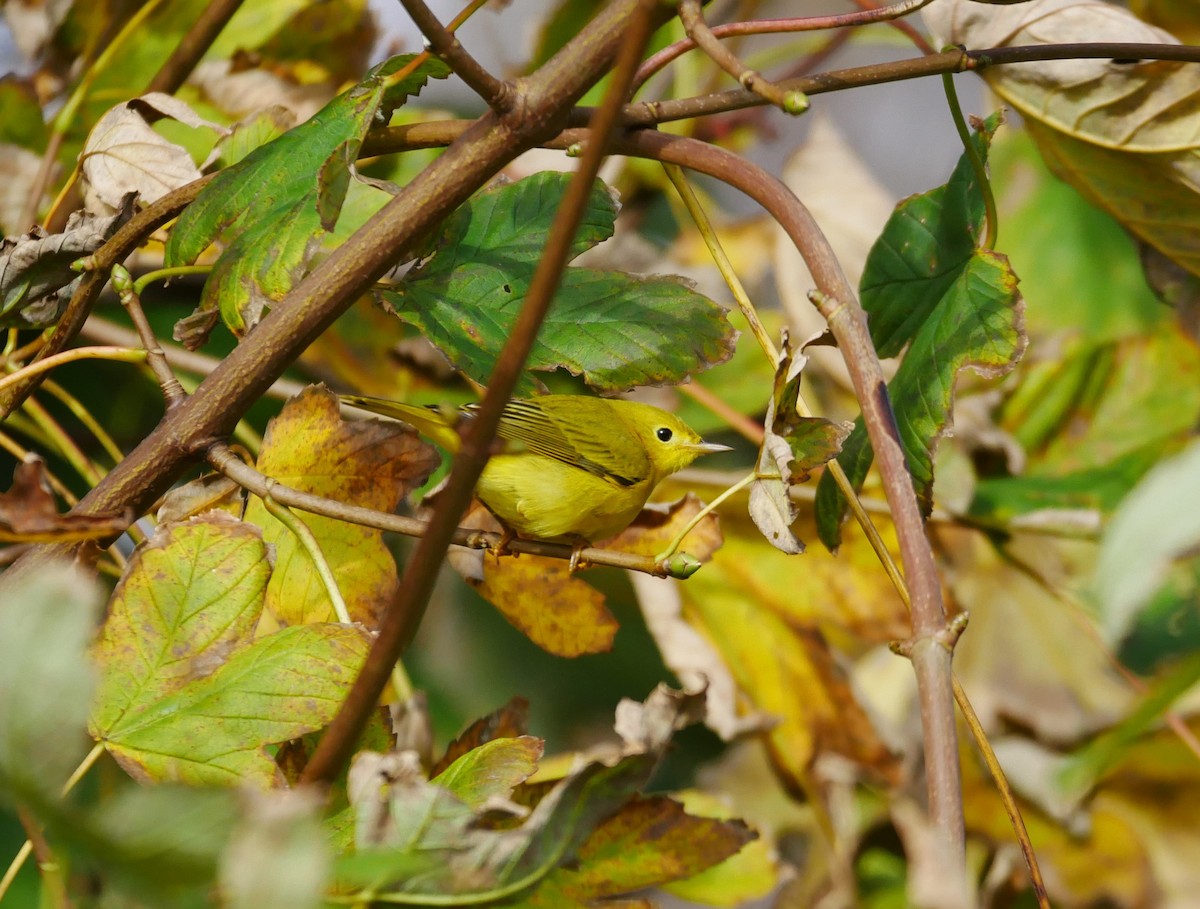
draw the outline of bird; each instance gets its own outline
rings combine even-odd
[[[488,460],[477,485],[476,497],[500,520],[508,532],[527,538],[592,543],[615,536],[634,520],[659,482],[705,454],[731,450],[728,446],[707,442],[675,415],[649,404],[581,395],[550,394],[528,399],[512,399],[505,405],[497,432],[503,447]],[[341,400],[348,405],[407,423],[452,454],[460,448],[458,425],[478,412],[477,403],[454,409],[413,405],[362,395],[341,395]]]

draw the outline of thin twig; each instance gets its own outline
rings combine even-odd
[[[513,85],[495,77],[470,54],[452,32],[446,29],[422,0],[401,0],[402,5],[427,40],[433,53],[442,58],[459,77],[492,109],[501,115],[511,108],[514,97]]]
[[[414,537],[425,536],[429,525],[425,521],[337,501],[285,486],[244,463],[227,445],[216,444],[207,453],[207,461],[214,468],[260,498],[270,496],[280,503],[295,509],[384,531]],[[588,564],[626,569],[661,577],[676,576],[665,566],[649,557],[598,548],[585,548],[580,555]],[[507,543],[506,551],[569,561],[575,549],[570,545],[545,541],[516,538]],[[501,533],[458,528],[452,536],[453,545],[474,549],[497,549],[502,539]]]
[[[144,311],[133,279],[123,265],[114,265],[112,269],[112,283],[122,305],[128,313],[146,353],[146,361],[158,382],[168,409],[177,406],[187,395],[171,368]]]
[[[111,435],[76,397],[52,379],[44,379],[43,389],[61,403],[96,439],[115,464],[122,459],[123,453]]]
[[[730,37],[764,34],[781,34],[855,27],[903,16],[927,4],[931,0],[903,0],[893,5],[843,14],[834,15],[753,20],[716,25],[710,28],[711,34],[718,39]],[[672,44],[649,57],[641,66],[635,78],[634,88],[635,92],[653,75],[675,59],[697,46],[694,40],[688,38]]]
[[[799,91],[809,96],[856,87],[902,81],[947,73],[984,70],[990,67],[1041,61],[1088,58],[1172,60],[1183,62],[1200,62],[1200,46],[1165,44],[1135,44],[1107,43],[1021,46],[975,50],[957,49],[904,60],[872,64],[780,81],[776,85],[781,89]],[[766,101],[754,92],[735,90],[682,99],[640,102],[627,106],[621,123],[627,126],[651,126],[667,122],[764,105]],[[578,125],[587,114],[581,107],[573,116],[571,125]]]
[[[889,26],[898,31],[909,39],[922,53],[927,54],[933,53],[934,49],[920,32],[909,22],[897,16],[888,16],[885,20]],[[872,0],[853,0],[864,11],[869,13],[887,11],[892,7],[882,6]],[[923,0],[917,7],[926,5],[930,0]]]
[[[136,363],[144,362],[146,358],[145,350],[103,346],[75,348],[40,360],[36,360],[13,373],[0,379],[0,394],[35,377],[68,363],[92,359]]]
[[[722,44],[705,23],[699,0],[682,0],[678,9],[688,37],[722,69],[734,78],[745,88],[788,113],[795,114],[803,113],[808,107],[808,101],[803,93],[785,91],[740,61],[736,55]]]

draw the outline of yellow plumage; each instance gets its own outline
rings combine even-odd
[[[579,537],[592,542],[613,536],[632,522],[659,481],[688,465],[704,453],[727,450],[726,446],[707,443],[680,419],[656,407],[635,402],[568,395],[548,395],[537,398],[512,400],[506,407],[497,434],[506,443],[503,451],[492,456],[482,474],[475,494],[502,522],[521,535],[546,539]],[[472,416],[474,404],[453,412],[349,394],[341,397],[345,403],[407,423],[450,452],[458,451],[460,438],[455,424]]]

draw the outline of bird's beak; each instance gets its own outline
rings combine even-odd
[[[700,454],[726,452],[734,449],[729,446],[717,443],[701,442],[688,446],[693,450]]]

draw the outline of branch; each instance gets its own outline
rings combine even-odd
[[[387,610],[361,672],[301,776],[304,782],[331,782],[348,759],[383,689],[391,669],[417,629],[452,537],[486,462],[504,407],[510,397],[558,287],[582,216],[643,48],[657,23],[658,0],[642,0],[625,12],[623,38],[615,72],[602,104],[585,136],[587,147],[559,206],[545,248],[526,295],[525,301],[490,377],[487,392],[454,457],[449,478],[427,530],[407,564],[396,599]]]
[[[301,511],[405,536],[423,537],[430,527],[426,521],[338,501],[286,486],[248,465],[229,446],[219,443],[210,448],[205,460],[217,471],[260,498],[270,497],[280,504]],[[686,577],[689,572],[677,570],[652,558],[615,550],[584,548],[579,556],[589,564],[635,571],[659,577]],[[576,551],[570,544],[518,538],[506,541],[505,551],[569,561]],[[501,533],[456,527],[451,539],[451,544],[472,549],[497,549],[503,540]]]
[[[240,418],[312,341],[414,245],[516,155],[551,138],[573,105],[608,66],[625,38],[625,25],[636,0],[621,0],[608,6],[554,57],[523,82],[524,96],[520,110],[502,118],[492,111],[470,125],[449,148],[403,188],[380,212],[306,276],[219,365],[187,400],[166,414],[158,426],[80,502],[75,513],[103,514],[128,507],[140,513],[150,506],[209,444],[228,435]],[[44,546],[30,551],[3,575],[12,579],[53,557],[71,554],[60,547]],[[92,274],[86,282],[97,294],[104,277]],[[79,294],[68,310],[90,309]],[[151,208],[162,212],[162,201]]]
[[[1135,60],[1149,59],[1200,62],[1200,45],[1118,43],[1040,45],[969,50],[961,48],[911,59],[854,67],[775,83],[781,89],[798,91],[810,96],[854,87],[900,81],[940,74],[982,70],[994,66],[1043,61],[1088,58]],[[622,124],[628,126],[653,126],[666,122],[760,106],[767,102],[753,92],[742,89],[683,99],[634,103],[625,108]],[[572,125],[577,125],[586,113],[582,109],[575,114]]]
[[[719,38],[765,34],[779,34],[845,28],[850,28],[903,16],[927,4],[932,0],[902,0],[894,5],[835,15],[800,17],[743,21],[712,26],[709,30],[714,37]],[[698,43],[689,37],[668,46],[647,59],[639,69],[635,79],[635,92],[653,75],[682,54],[696,47]]]
[[[713,62],[739,82],[743,87],[761,97],[767,102],[789,113],[800,114],[809,106],[803,94],[786,92],[754,70],[748,67],[731,51],[722,44],[709,28],[704,20],[699,0],[682,0],[678,11],[688,36]]]
[[[514,99],[513,86],[491,74],[469,53],[454,34],[446,29],[422,0],[401,0],[402,5],[427,40],[433,53],[442,58],[460,78],[496,112],[502,114],[511,109]]]

